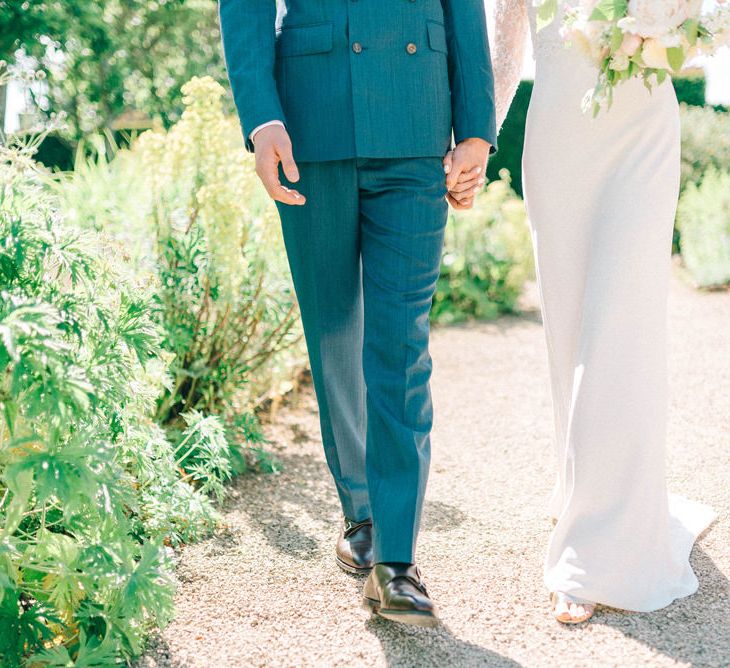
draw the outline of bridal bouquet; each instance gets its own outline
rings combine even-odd
[[[576,7],[567,7],[561,28],[561,35],[567,44],[579,47],[599,69],[598,81],[594,89],[587,94],[583,102],[584,111],[592,111],[595,117],[602,108],[611,106],[614,88],[621,83],[635,77],[641,77],[650,91],[654,84],[660,84],[669,76],[682,70],[690,59],[698,55],[708,55],[730,43],[730,0],[716,0],[716,6],[712,11],[703,12],[703,0],[581,0]],[[538,9],[538,30],[553,22],[558,12],[558,0],[532,0]]]

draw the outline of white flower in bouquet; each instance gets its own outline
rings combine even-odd
[[[691,18],[696,18],[701,14],[703,0],[628,0],[627,16],[617,22],[618,27],[625,33],[633,33],[645,38],[662,38],[677,30],[681,25]]]
[[[568,43],[577,46],[588,58],[597,63],[604,59],[608,53],[608,36],[606,32],[610,24],[603,21],[590,21],[586,18],[589,14],[578,9],[566,11],[566,18],[560,32],[563,39]]]
[[[619,52],[629,57],[632,57],[636,55],[642,47],[643,41],[641,37],[634,34],[628,33],[623,36],[622,42],[619,48]]]
[[[707,45],[705,50],[712,52],[724,46],[730,46],[730,3],[725,0],[717,0],[720,6],[711,14],[703,22],[713,39]]]

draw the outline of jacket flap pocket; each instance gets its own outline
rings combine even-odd
[[[333,23],[323,23],[321,24],[284,28],[279,35],[277,44],[280,56],[285,57],[311,55],[330,52],[333,48]]]
[[[430,48],[436,51],[447,53],[448,51],[445,28],[443,25],[432,21],[428,21],[427,24],[429,43]]]

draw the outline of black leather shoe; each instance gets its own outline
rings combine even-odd
[[[346,518],[337,542],[336,551],[336,563],[347,572],[357,574],[366,574],[373,568],[372,523],[370,519],[360,522],[354,522]]]
[[[439,622],[435,607],[428,594],[421,578],[419,569],[414,565],[397,566],[378,563],[374,567],[364,586],[363,599],[364,607],[373,613],[387,619],[406,624],[430,627],[437,626]]]

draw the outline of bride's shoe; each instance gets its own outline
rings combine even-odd
[[[593,616],[596,607],[595,604],[582,602],[563,592],[555,592],[551,594],[551,600],[553,607],[553,614],[555,619],[559,622],[565,624],[578,624],[586,622]]]

